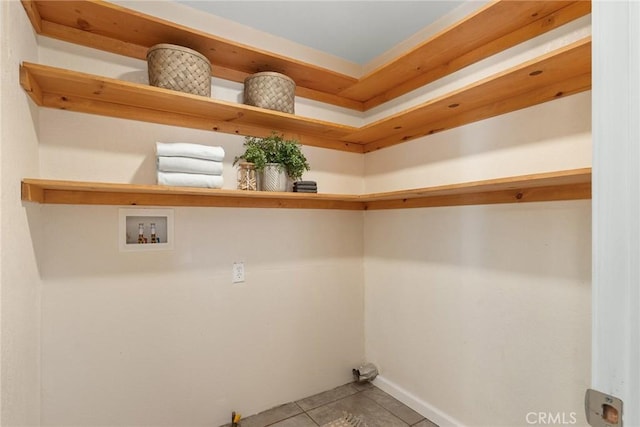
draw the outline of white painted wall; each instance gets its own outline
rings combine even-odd
[[[2,262],[0,261],[0,392],[2,389],[2,378],[4,369],[2,369],[3,351],[3,343],[2,338],[3,334],[2,321]],[[3,66],[5,62],[4,56],[5,46],[0,42],[0,94],[3,94],[3,83],[4,79]],[[0,34],[4,40],[4,22],[5,8],[0,5]],[[0,139],[3,135],[3,122],[2,118],[3,104],[0,100]],[[0,145],[0,186],[2,182],[2,150]],[[0,260],[2,259],[3,248],[2,241],[2,236],[0,233]],[[3,413],[2,409],[4,405],[2,397],[0,400],[0,421]],[[0,203],[0,225],[2,221],[2,206]]]
[[[0,6],[0,66],[1,78],[0,113],[0,266],[0,397],[0,424],[4,426],[27,426],[39,424],[40,398],[40,365],[39,361],[40,325],[40,279],[36,261],[34,242],[39,239],[40,209],[36,206],[23,206],[20,196],[20,180],[24,175],[38,176],[38,151],[35,124],[39,113],[29,103],[19,85],[18,63],[23,60],[35,60],[37,52],[35,40],[21,4],[16,1],[1,1]]]
[[[349,212],[195,208],[175,210],[176,250],[158,253],[118,253],[116,207],[44,207],[45,233],[41,262],[43,283],[43,425],[186,425],[223,424],[232,409],[249,414],[350,381],[350,369],[363,360],[363,325],[362,212]],[[145,183],[154,183],[154,141],[160,139],[224,145],[229,161],[239,150],[242,138],[199,131],[42,109],[40,122],[42,175],[52,178]],[[334,190],[359,191],[363,180],[344,164],[354,155],[304,148],[314,168],[314,177]],[[238,259],[245,262],[248,282],[242,285],[231,285],[231,264]],[[226,161],[226,188],[235,186],[235,169]]]
[[[414,397],[413,406],[439,425],[500,426],[526,425],[528,412],[563,413],[568,421],[572,412],[583,426],[583,395],[590,377],[590,202],[574,202],[462,207],[367,213],[365,221],[365,306],[367,359],[379,365],[382,379],[380,386],[401,398]]]
[[[118,210],[114,207],[47,206],[42,266],[43,282],[43,390],[42,413],[43,425],[125,425],[184,426],[224,424],[233,409],[247,415],[350,381],[350,369],[363,359],[362,213],[352,212],[195,208],[175,209],[175,251],[151,253],[118,253],[117,235]],[[231,285],[231,264],[237,260],[245,261],[246,283]]]
[[[195,208],[180,208],[175,210],[175,251],[153,253],[118,253],[117,207],[45,206],[40,264],[43,282],[42,337],[42,425],[219,425],[227,421],[232,409],[247,415],[351,381],[351,368],[364,361],[362,240],[362,212]],[[155,184],[155,141],[179,141],[223,146],[226,152],[224,188],[236,188],[233,158],[242,152],[242,137],[61,111],[41,109],[39,122],[41,174],[48,178]],[[40,62],[105,75],[144,80],[145,64],[43,38],[40,45]],[[321,191],[353,193],[362,192],[364,158],[355,154],[303,147],[314,169],[304,177],[319,180]],[[231,285],[231,265],[236,260],[244,261],[248,279],[244,285]],[[239,88],[214,81],[214,93],[234,98]]]
[[[542,104],[405,143],[367,154],[365,166],[365,192],[370,193],[464,182],[587,167],[591,166],[591,128],[589,119],[591,110],[591,92],[586,92],[548,103]]]
[[[2,318],[2,262],[0,261],[0,390],[2,390],[2,384],[3,370],[2,368],[3,352],[2,335],[3,337]],[[4,44],[0,43],[0,94],[3,94],[3,83],[4,79],[3,66],[5,62],[4,55],[5,48]],[[4,24],[5,8],[0,5],[0,34],[4,40]],[[3,122],[2,118],[3,104],[0,100],[0,139],[3,135]],[[2,150],[0,145],[0,186],[2,182]],[[0,260],[2,259],[3,248],[2,241],[2,236],[0,233]],[[0,421],[2,417],[3,400],[0,397]],[[2,220],[2,214],[1,203],[0,206],[0,225]]]
[[[595,261],[593,271],[593,345],[592,388],[617,397],[623,400],[621,423],[628,426],[640,426],[640,317],[640,268],[638,261],[640,254],[640,230],[639,226],[640,206],[640,150],[638,146],[640,127],[638,120],[640,112],[640,4],[634,1],[603,2],[594,1],[593,81],[594,99],[593,121],[594,125],[593,229],[594,233],[593,257]]]
[[[349,369],[366,357],[381,367],[380,385],[443,425],[453,421],[471,425],[524,425],[527,411],[576,413],[582,424],[581,397],[589,382],[590,202],[568,202],[357,213],[351,212],[186,208],[176,209],[176,249],[171,252],[119,254],[116,233],[117,207],[43,206],[20,207],[16,183],[25,176],[122,182],[153,183],[153,142],[163,139],[221,145],[226,149],[225,188],[234,188],[233,155],[240,153],[241,137],[37,108],[27,102],[13,75],[10,87],[16,101],[5,105],[6,81],[3,68],[3,111],[10,104],[15,116],[3,115],[2,174],[2,239],[9,220],[19,223],[9,231],[16,254],[8,256],[2,244],[2,300],[3,410],[18,424],[37,424],[38,405],[37,346],[42,345],[42,425],[216,425],[226,421],[232,409],[248,414],[349,381]],[[590,165],[590,94],[584,94],[463,127],[363,156],[304,147],[314,169],[306,177],[320,181],[321,191],[352,193],[389,190],[586,166]],[[43,38],[38,40],[41,63],[136,81],[145,81],[144,63]],[[374,118],[301,100],[297,113],[355,125]],[[6,292],[7,264],[27,260],[27,276],[11,282],[16,295]],[[32,44],[31,31],[19,4],[9,5],[16,28]],[[238,286],[230,285],[231,262],[245,260],[248,282]],[[7,161],[6,119],[28,135],[11,146],[11,162]],[[9,362],[26,354],[17,371],[33,377],[6,382],[5,353]],[[214,97],[237,99],[239,86],[214,80]],[[42,338],[38,338],[38,272],[42,279]],[[35,51],[29,50],[13,60],[34,60]],[[6,335],[8,329],[22,346],[17,351]],[[391,103],[373,112],[391,111],[400,104]],[[419,91],[399,101],[417,102]],[[140,7],[155,7],[154,3],[139,3]],[[5,330],[5,317],[14,324]]]
[[[519,426],[539,419],[528,412],[562,414],[565,420],[584,425],[583,397],[590,380],[590,342],[591,202],[574,201],[507,205],[457,207],[367,212],[365,218],[365,334],[367,359],[377,364],[382,374],[376,383],[440,425]],[[459,128],[366,155],[366,192],[375,192],[591,166],[590,93],[584,93]]]
[[[513,205],[477,206],[367,212],[365,216],[365,343],[367,359],[379,365],[381,375],[375,383],[440,425],[507,426],[550,424],[547,417],[584,426],[583,395],[590,382],[591,203],[586,201]],[[381,192],[586,167],[591,166],[591,93],[585,93],[500,116],[365,155],[365,192]],[[590,17],[586,17],[487,59],[370,111],[368,121],[405,108],[425,97],[433,97],[590,35]]]

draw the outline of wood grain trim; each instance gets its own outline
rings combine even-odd
[[[591,199],[591,184],[573,184],[569,185],[492,191],[464,194],[456,194],[407,199],[373,201],[365,203],[365,210],[403,209],[452,206],[478,205],[493,204],[534,202],[569,200]]]
[[[41,34],[49,37],[71,43],[133,58],[146,61],[146,55],[148,48],[127,41],[115,39],[107,36],[45,20],[42,23],[42,29]]]
[[[591,197],[591,168],[553,172],[464,183],[365,195],[311,194],[259,192],[246,192],[235,190],[218,190],[150,185],[119,184],[35,179],[23,179],[22,184],[22,200],[50,204],[172,206],[237,207],[356,210],[398,209],[423,207],[502,203],[587,199]]]
[[[154,87],[24,62],[21,67],[22,85],[38,105],[48,107],[115,117],[188,127],[242,135],[267,136],[273,130],[282,131],[285,135],[298,138],[303,144],[352,152],[362,153],[363,145],[340,141],[342,137],[353,132],[356,128],[279,112]],[[40,87],[41,97],[33,87]]]
[[[309,199],[247,198],[220,196],[213,197],[205,195],[157,194],[135,193],[111,193],[56,190],[45,190],[46,203],[53,204],[92,205],[118,205],[141,206],[208,207],[263,208],[312,209],[357,210],[363,210],[363,202],[352,202],[336,200]]]
[[[22,183],[22,200],[50,204],[111,205],[213,207],[293,208],[300,209],[320,209],[363,210],[363,205],[358,196],[343,195],[261,192],[246,192],[234,190],[222,190],[178,187],[87,182],[30,179],[24,179]]]
[[[34,64],[23,63],[20,82],[38,104],[56,108],[211,130],[234,134],[264,136],[276,129],[299,139],[303,144],[358,153],[372,151],[459,126],[590,89],[591,39],[586,38],[450,93],[359,128],[233,103],[97,76]]]
[[[149,47],[158,43],[174,43],[190,47],[203,53],[213,62],[212,72],[214,76],[238,82],[243,81],[243,76],[261,71],[277,71],[287,74],[297,82],[299,96],[359,111],[365,111],[450,73],[587,14],[591,11],[591,1],[512,1],[506,0],[494,1],[476,13],[463,19],[407,52],[359,79],[328,69],[232,41],[103,1],[63,1],[21,0],[36,32],[46,36],[143,60]]]
[[[38,34],[42,34],[42,19],[39,12],[37,7],[33,1],[27,0],[23,0],[22,3],[24,9],[34,29]]]
[[[192,48],[209,58],[213,65],[213,74],[216,75],[216,67],[249,74],[261,71],[277,71],[286,74],[295,80],[297,85],[314,91],[307,94],[320,92],[335,95],[343,89],[357,82],[357,78],[336,72],[332,70],[236,42],[103,1],[44,1],[22,0],[25,7],[37,9],[42,21],[41,33],[47,36],[140,59],[145,59],[148,48],[159,43],[173,43]],[[351,104],[351,101],[341,101],[342,104]]]
[[[51,108],[92,114],[123,119],[170,125],[188,128],[239,135],[250,135],[260,137],[265,137],[271,134],[271,130],[276,128],[254,126],[249,123],[234,122],[173,112],[166,112],[139,107],[110,103],[78,97],[46,94],[43,99],[42,106]],[[304,145],[355,153],[363,153],[364,146],[328,138],[324,138],[297,132],[285,131],[278,127],[286,138],[293,138],[298,140]]]
[[[584,82],[590,74],[585,74],[585,69],[590,73],[591,55],[591,41],[589,37],[579,41],[454,91],[362,127],[342,140],[369,145],[365,152],[413,139],[447,129],[453,122],[457,126],[510,111],[505,101],[516,100],[514,109],[543,102],[555,98],[549,95],[576,93],[590,88],[591,82]],[[528,101],[526,96],[537,93],[540,98]],[[473,118],[463,120],[465,114]],[[481,114],[472,114],[475,112],[485,111]]]
[[[431,69],[426,68],[422,73],[411,78],[403,79],[398,78],[398,73],[389,76],[390,79],[395,79],[395,83],[386,89],[383,85],[373,85],[368,94],[362,98],[369,96],[367,100],[363,101],[365,111],[412,91],[472,64],[551,30],[591,13],[591,1],[577,1],[516,30],[486,43],[479,47],[438,63]],[[362,77],[359,84],[375,78],[375,72],[369,76]]]
[[[31,73],[25,68],[21,66],[19,73],[19,78],[20,84],[27,93],[38,106],[43,106],[43,94],[40,85],[33,78]]]
[[[357,111],[364,112],[365,110],[365,106],[363,102],[353,100],[333,94],[330,94],[299,86],[296,86],[296,96],[298,96],[316,101],[325,103]]]
[[[35,184],[30,180],[26,179],[21,182],[21,200],[26,201],[40,203],[46,203],[44,195],[44,191],[45,185]]]
[[[406,199],[422,198],[449,195],[455,195],[507,190],[512,190],[528,188],[560,186],[591,183],[591,168],[581,168],[577,169],[531,174],[517,176],[451,184],[421,188],[379,193],[373,193],[361,196],[362,200],[366,202]]]
[[[405,130],[403,134],[385,137],[373,142],[365,144],[364,149],[365,153],[385,148],[475,122],[508,113],[565,97],[591,89],[591,73],[587,73],[525,93],[499,100],[494,103],[485,105],[481,107],[440,118],[433,121],[426,120],[420,127]]]

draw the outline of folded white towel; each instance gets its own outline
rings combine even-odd
[[[157,158],[157,167],[158,171],[167,172],[174,172],[189,173],[211,175],[221,175],[223,171],[223,162],[184,157],[171,157],[161,156]]]
[[[184,173],[163,172],[159,171],[157,173],[157,181],[158,185],[189,187],[217,188],[218,189],[223,187],[223,177],[219,175],[208,175]]]
[[[157,156],[166,156],[173,157],[177,156],[182,157],[187,157],[217,161],[223,161],[225,153],[223,148],[219,146],[210,146],[188,143],[168,143],[156,142],[156,150]]]

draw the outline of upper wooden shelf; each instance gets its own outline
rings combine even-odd
[[[346,136],[343,141],[364,145],[364,151],[368,152],[474,122],[550,101],[591,89],[591,38],[587,37],[571,44],[451,92],[367,125],[355,132]]]
[[[233,103],[156,87],[30,63],[23,63],[20,68],[20,82],[24,89],[38,105],[47,107],[157,123],[243,135],[266,136],[274,130],[282,132],[287,136],[300,139],[304,144],[362,153],[362,145],[340,141],[348,135],[355,132],[356,128],[241,104]]]
[[[417,46],[360,78],[358,82],[338,94],[344,97],[363,102],[365,111],[452,73],[483,59],[570,22],[591,12],[591,1],[527,1],[499,0],[490,2],[483,8],[448,27],[429,38]]]
[[[151,185],[118,184],[34,179],[23,179],[21,200],[49,204],[102,205],[171,206],[278,208],[361,210],[396,209],[445,206],[573,200],[591,198],[591,168],[528,175],[390,192],[359,195],[254,192],[235,190],[219,190]]]
[[[202,53],[210,59],[214,76],[242,83],[247,75],[261,71],[277,71],[292,77],[297,83],[296,95],[357,110],[364,111],[490,56],[590,13],[591,1],[515,1],[503,0],[490,3],[472,15],[452,25],[400,56],[374,70],[360,79],[277,54],[258,49],[102,1],[43,1],[21,0],[37,33],[66,41],[139,59],[145,59],[148,48],[159,43],[174,43],[192,48]]]
[[[21,84],[38,105],[55,108],[244,135],[267,136],[273,129],[298,139],[304,144],[359,153],[372,151],[441,131],[591,89],[591,39],[586,38],[579,41],[452,92],[360,128],[337,124],[240,104],[232,103],[155,87],[30,63],[23,63],[21,67]]]

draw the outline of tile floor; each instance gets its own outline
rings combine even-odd
[[[341,417],[345,411],[362,418],[366,423],[368,427],[438,427],[436,425],[391,396],[370,384],[349,383],[336,388],[298,401],[285,404],[241,420],[240,427],[316,427],[330,422]]]

